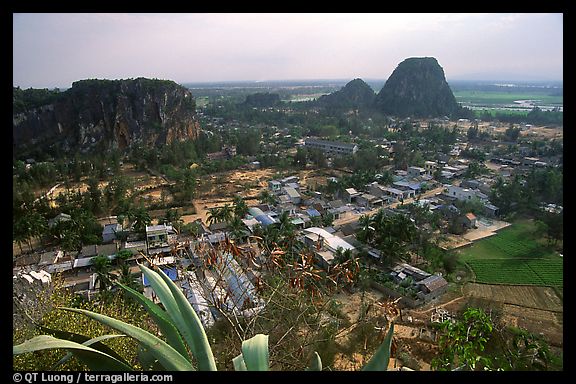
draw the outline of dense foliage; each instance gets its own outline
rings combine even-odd
[[[365,110],[373,108],[374,101],[376,96],[372,88],[361,79],[354,79],[348,83],[341,89],[330,94],[321,96],[314,104],[325,108],[329,111],[356,110],[360,109]]]
[[[21,113],[41,106],[50,104],[57,100],[60,97],[61,93],[59,89],[37,89],[31,88],[23,90],[18,87],[13,87],[13,114]]]
[[[395,116],[404,117],[410,116],[417,117],[433,117],[456,116],[460,109],[444,75],[444,71],[435,58],[427,57],[425,58],[409,58],[400,63],[390,76],[382,89],[377,95],[376,102],[382,112]]]

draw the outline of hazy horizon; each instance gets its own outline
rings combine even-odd
[[[74,81],[86,79],[121,79],[142,77],[172,80],[178,83],[248,82],[261,81],[304,81],[346,79],[387,79],[398,64],[408,57],[435,57],[443,68],[448,81],[563,81],[563,14],[455,14],[361,14],[357,13],[301,14],[286,13],[260,14],[113,14],[46,14],[13,14],[13,85],[23,88],[69,88]]]

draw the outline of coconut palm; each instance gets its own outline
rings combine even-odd
[[[248,207],[246,203],[243,198],[238,195],[234,197],[233,206],[235,207],[233,208],[234,212],[234,216],[238,216],[240,218],[244,218],[248,212]]]
[[[272,195],[266,188],[259,193],[258,198],[259,202],[262,204],[268,204],[272,205],[276,203],[276,199],[274,195]]]
[[[144,206],[141,206],[129,212],[128,215],[130,221],[135,232],[143,234],[146,232],[146,226],[150,225],[151,221],[152,221],[150,216],[147,210]]]
[[[229,223],[229,230],[232,238],[238,240],[245,236],[246,234],[246,230],[245,232],[246,227],[239,216],[234,216],[234,217]]]
[[[99,285],[100,292],[106,292],[112,284],[111,263],[107,256],[102,255],[98,255],[92,259],[94,270],[97,276],[96,281]]]

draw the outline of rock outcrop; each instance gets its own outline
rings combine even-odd
[[[189,90],[172,81],[141,78],[125,80],[82,80],[73,83],[72,87],[51,100],[51,103],[22,111],[13,115],[13,142],[15,148],[44,148],[67,152],[114,149],[124,150],[136,144],[157,146],[199,137],[200,128],[195,109],[195,99]]]
[[[369,108],[373,105],[376,95],[375,93],[369,85],[361,79],[357,78],[349,82],[341,89],[330,94],[321,96],[317,101],[317,104],[328,109],[360,109]]]
[[[459,112],[460,108],[446,80],[443,69],[434,57],[426,57],[422,58],[409,58],[400,63],[388,79],[376,98],[376,108],[387,115],[402,117],[434,117],[453,116]]]

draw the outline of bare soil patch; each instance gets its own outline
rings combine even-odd
[[[493,301],[525,307],[557,312],[563,312],[563,303],[558,297],[552,288],[547,287],[508,285],[496,285],[472,283],[468,283],[463,288],[463,292],[465,296],[489,299]]]

